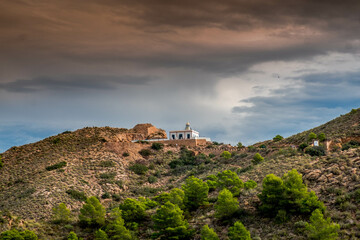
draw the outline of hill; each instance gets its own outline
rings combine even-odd
[[[244,181],[253,180],[259,185],[254,189],[243,191],[238,197],[242,213],[225,223],[214,218],[214,208],[219,190],[209,193],[209,204],[193,212],[184,215],[195,232],[194,238],[199,239],[199,229],[206,224],[214,228],[221,239],[225,239],[228,229],[235,220],[241,220],[254,239],[306,239],[295,223],[308,220],[308,216],[296,215],[290,216],[286,223],[279,224],[275,219],[263,216],[258,210],[260,201],[257,195],[262,191],[261,184],[265,175],[272,174],[280,176],[292,169],[297,169],[303,176],[303,180],[327,207],[329,216],[341,225],[340,239],[356,239],[360,237],[360,214],[358,210],[360,206],[360,186],[359,182],[360,160],[360,149],[354,144],[344,149],[345,144],[360,142],[360,108],[318,127],[279,141],[270,140],[239,149],[226,145],[211,144],[203,147],[183,148],[179,146],[167,145],[157,148],[144,141],[133,142],[133,140],[143,140],[153,138],[166,137],[166,132],[149,124],[140,124],[131,129],[106,128],[86,128],[53,136],[36,143],[12,148],[2,154],[3,167],[0,171],[0,210],[3,216],[1,222],[1,231],[14,227],[33,229],[43,239],[63,239],[71,229],[86,239],[92,239],[93,234],[77,225],[77,217],[86,197],[97,196],[108,210],[117,206],[127,198],[137,198],[142,196],[152,198],[160,193],[183,185],[186,178],[193,175],[204,180],[211,174],[216,174],[224,170],[232,170]],[[325,133],[326,141],[321,143],[327,150],[325,156],[313,156],[294,148],[307,141],[310,131],[318,134]],[[75,217],[71,225],[56,225],[51,222],[52,208],[60,203],[65,203]],[[140,239],[150,239],[152,222],[149,217],[139,227],[137,234]],[[254,153],[259,153],[266,159],[257,165],[253,163]],[[221,153],[226,150],[232,152],[231,158],[224,157]],[[154,210],[149,210],[148,215],[154,214]]]

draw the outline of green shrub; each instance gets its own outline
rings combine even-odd
[[[182,209],[186,208],[185,207],[184,202],[185,194],[183,190],[178,188],[174,188],[168,193],[163,193],[155,197],[154,200],[161,204],[163,204],[167,202],[170,202],[177,205]]]
[[[139,151],[139,154],[145,158],[148,158],[151,154],[152,156],[152,154],[151,150],[147,149],[143,149]]]
[[[183,212],[177,205],[167,202],[158,209],[152,218],[154,223],[154,229],[158,231],[152,235],[153,238],[170,239],[191,239],[190,235],[191,233],[188,229],[188,224],[186,220],[184,220]]]
[[[201,240],[220,240],[218,236],[215,232],[214,229],[208,227],[208,225],[204,225],[201,230]]]
[[[165,144],[155,142],[155,143],[152,144],[151,148],[155,150],[159,150],[163,149],[164,145]]]
[[[312,132],[310,133],[309,133],[308,137],[308,141],[311,141],[316,139],[317,137],[318,136],[314,133]]]
[[[86,200],[86,202],[80,210],[79,218],[80,222],[81,223],[86,226],[103,226],[105,223],[105,213],[106,213],[105,209],[101,204],[99,200],[94,196],[92,196]]]
[[[103,199],[107,199],[111,198],[111,197],[110,193],[106,192],[105,193],[101,195],[102,200]]]
[[[56,206],[52,209],[53,215],[53,222],[56,223],[67,223],[71,221],[71,215],[70,210],[66,207],[65,203],[60,203],[60,204]]]
[[[218,186],[221,188],[226,188],[230,190],[234,196],[235,196],[239,195],[241,190],[244,186],[244,184],[242,180],[240,179],[236,173],[231,171],[232,170],[226,170],[222,172],[220,172],[217,174],[218,182]]]
[[[157,177],[156,177],[152,175],[148,177],[148,182],[151,184],[157,182]]]
[[[238,222],[235,222],[234,226],[230,227],[228,233],[229,240],[251,240],[251,236],[250,233],[244,226],[240,221],[236,221]]]
[[[306,149],[309,145],[306,143],[301,143],[298,148],[300,151],[304,151],[304,149]]]
[[[109,240],[108,236],[105,231],[104,231],[100,229],[96,231],[95,236],[95,240]]]
[[[275,221],[278,223],[285,223],[288,219],[287,214],[285,210],[281,209],[282,210],[278,210],[278,212],[275,218]]]
[[[181,149],[179,158],[174,160],[169,163],[169,166],[173,169],[177,168],[178,167],[192,165],[199,165],[206,160],[206,156],[203,154],[199,156],[195,156],[195,152],[189,150],[185,147],[182,147]]]
[[[99,165],[101,166],[99,167],[115,167],[115,163],[113,161],[109,160],[107,161],[101,161]]]
[[[216,155],[213,153],[209,153],[208,157],[209,155],[209,158],[214,158]]]
[[[326,140],[326,136],[325,133],[320,133],[318,136],[319,141],[321,141],[322,142]]]
[[[245,147],[244,146],[241,142],[238,142],[237,145],[238,150],[240,150]]]
[[[310,155],[311,156],[323,156],[325,155],[325,151],[324,147],[320,146],[315,146],[313,147],[309,147],[305,149],[305,153]]]
[[[127,157],[131,155],[127,152],[125,152],[121,155],[124,157]]]
[[[0,157],[0,170],[3,166],[3,164],[1,154]]]
[[[230,159],[231,157],[231,153],[227,151],[223,151],[220,156],[221,157],[225,159]]]
[[[258,153],[256,153],[253,158],[252,163],[255,165],[260,163],[264,161],[264,158]]]
[[[246,189],[253,189],[257,187],[257,183],[256,182],[252,180],[248,180],[248,181],[244,183],[245,190]]]
[[[61,168],[62,168],[66,166],[68,164],[64,161],[57,163],[53,165],[46,167],[46,170],[49,171],[55,170]]]
[[[85,193],[83,192],[78,191],[73,189],[70,189],[65,192],[70,195],[73,199],[81,201],[86,201],[87,197]]]
[[[15,229],[11,229],[1,233],[0,235],[0,239],[3,240],[38,240],[38,238],[36,234],[33,231],[27,230],[20,232],[19,231]]]
[[[261,200],[261,204],[259,208],[262,211],[266,214],[273,215],[280,210],[284,210],[289,213],[299,213],[310,214],[314,210],[318,208],[324,211],[325,209],[324,204],[319,201],[317,197],[313,191],[309,192],[305,184],[303,183],[301,174],[300,174],[294,169],[284,174],[282,178],[280,178],[272,174],[267,175],[264,179],[262,185],[263,189],[261,194],[259,194],[259,199]]]
[[[206,182],[209,188],[209,191],[214,191],[218,186],[218,180],[217,176],[213,175],[209,175],[207,178],[207,181]]]
[[[284,138],[280,135],[276,135],[273,139],[274,142],[277,142],[282,140]]]
[[[239,203],[237,199],[233,197],[233,195],[230,191],[225,188],[219,193],[217,203],[216,201],[215,208],[215,217],[219,219],[226,219],[231,217],[239,208]]]
[[[339,224],[332,223],[330,218],[324,219],[322,212],[318,209],[316,209],[312,214],[310,218],[310,223],[307,223],[305,227],[305,233],[307,234],[308,238],[308,239],[321,240],[329,240],[334,239],[334,240],[338,238],[338,232],[340,228]]]
[[[122,217],[125,221],[126,223],[131,222],[139,222],[144,220],[146,216],[146,211],[145,213],[146,208],[145,204],[135,199],[127,198],[124,202],[119,205],[119,209],[122,210]]]
[[[190,178],[187,178],[184,185],[182,185],[182,188],[185,194],[184,201],[186,207],[190,210],[196,210],[198,207],[207,203],[209,188],[207,184],[201,180],[192,176],[188,177]]]
[[[79,239],[76,234],[76,233],[72,231],[68,234],[67,239],[68,240],[79,240]]]
[[[350,114],[355,114],[356,113],[358,109],[352,109],[350,112]]]
[[[114,179],[116,175],[116,172],[108,172],[106,173],[102,173],[98,176],[102,179]]]
[[[53,139],[52,142],[53,144],[57,144],[62,140],[58,137],[57,137]]]
[[[255,167],[252,165],[248,165],[247,167],[238,169],[237,172],[237,174],[240,174],[251,170]]]
[[[139,163],[135,163],[129,167],[129,171],[130,170],[139,175],[143,175],[148,171],[148,167],[146,165]]]

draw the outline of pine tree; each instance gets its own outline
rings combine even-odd
[[[236,221],[238,222],[235,222],[234,226],[229,228],[228,234],[229,240],[251,240],[251,236],[250,233],[244,226],[240,221]]]
[[[109,219],[109,223],[106,229],[106,231],[110,239],[111,240],[131,240],[132,238],[130,231],[124,226],[124,221],[122,217],[122,213],[120,209],[118,208],[114,208],[111,213]]]
[[[215,212],[215,217],[220,219],[224,219],[232,216],[239,208],[239,203],[237,199],[233,197],[233,195],[229,190],[225,189],[224,189],[219,193],[218,198],[215,207],[216,211]]]
[[[185,183],[186,184],[182,186],[182,188],[185,194],[184,201],[186,207],[190,210],[196,210],[198,207],[207,203],[209,188],[207,184],[201,180],[192,176],[190,176],[190,177],[186,179]]]
[[[77,233],[75,233],[72,231],[71,231],[68,236],[67,240],[79,240],[76,234]]]
[[[208,225],[204,225],[202,229],[201,230],[201,240],[220,240],[218,236],[213,229],[208,227]]]
[[[81,223],[88,225],[99,226],[103,226],[105,223],[105,213],[106,213],[105,209],[97,198],[93,196],[87,199],[86,202],[80,210],[80,213],[79,218]]]
[[[109,240],[108,236],[107,236],[106,232],[100,229],[96,231],[95,236],[95,240]]]
[[[53,221],[56,223],[66,223],[70,222],[70,210],[66,207],[65,203],[60,203],[60,204],[56,206],[52,209],[53,211]]]
[[[183,211],[177,205],[167,202],[160,207],[152,218],[154,222],[154,229],[159,231],[153,235],[155,237],[161,237],[161,239],[189,239],[188,222],[184,220]]]
[[[309,239],[314,240],[334,240],[338,238],[338,232],[340,228],[339,224],[333,223],[332,223],[330,218],[328,218],[324,219],[323,215],[319,209],[316,209],[312,214],[310,218],[310,224],[308,223],[306,224],[305,231],[306,232]]]

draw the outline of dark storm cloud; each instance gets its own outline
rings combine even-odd
[[[51,77],[46,76],[33,78],[34,79],[24,80],[20,79],[13,82],[0,83],[0,89],[10,92],[29,92],[49,90],[55,91],[62,90],[79,90],[83,89],[104,90],[113,90],[119,87],[119,85],[146,85],[154,78],[150,77],[120,76],[122,77],[114,76],[107,76],[85,75],[73,75],[75,76]]]
[[[342,1],[332,0],[305,0],[301,1],[295,0],[255,0],[251,1],[243,0],[226,0],[222,1],[212,0],[206,0],[193,1],[189,0],[181,1],[153,0],[155,1],[137,0],[139,1],[122,0],[124,1],[105,1],[110,5],[118,3],[119,8],[126,6],[130,9],[129,13],[139,18],[149,25],[157,26],[190,27],[202,27],[207,26],[234,29],[240,29],[254,27],[282,26],[290,24],[299,24],[304,25],[311,24],[330,29],[343,30],[344,27],[349,30],[360,24],[359,12],[360,8],[360,3],[356,0],[346,0]],[[104,4],[104,1],[96,1],[100,4]],[[341,25],[342,29],[338,29]]]

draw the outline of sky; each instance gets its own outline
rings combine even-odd
[[[131,128],[138,123],[151,123],[168,131],[184,129],[186,121],[203,136],[209,137],[216,141],[235,145],[239,141],[246,145],[272,138],[278,134],[286,137],[317,126],[360,106],[360,2],[356,0],[301,0],[235,0],[193,0],[89,0],[85,1],[63,0],[0,0],[0,153],[11,147],[31,143],[67,130],[74,130],[87,126],[105,126]]]

